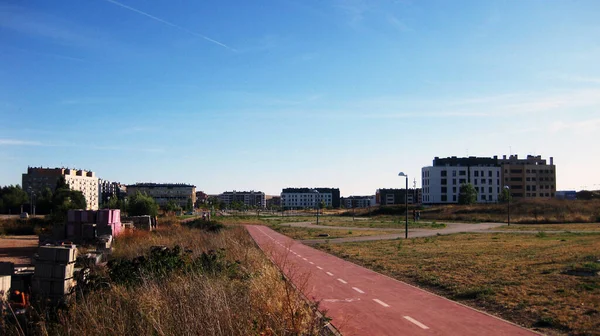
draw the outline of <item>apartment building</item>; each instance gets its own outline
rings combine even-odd
[[[381,188],[376,190],[375,198],[375,202],[380,205],[384,205],[405,204],[406,189],[385,188]],[[421,203],[422,191],[420,188],[416,188],[410,189],[409,187],[408,192],[408,204],[416,204]]]
[[[350,197],[345,197],[341,198],[341,203],[344,207],[349,209],[352,208],[364,208],[368,207],[373,206],[375,202],[374,203],[375,196],[348,196]]]
[[[258,191],[237,191],[227,191],[219,195],[218,196],[219,200],[224,203],[229,207],[234,202],[240,202],[249,207],[257,207],[262,209],[266,208],[266,197],[264,192]]]
[[[281,206],[281,197],[279,196],[270,195],[266,195],[266,205],[268,209],[272,209]]]
[[[170,201],[172,201],[183,208],[187,206],[190,199],[193,205],[196,203],[196,186],[188,184],[170,183],[139,183],[132,185],[127,185],[127,195],[130,196],[134,195],[138,192],[145,194],[153,198],[160,207],[165,206]]]
[[[472,157],[460,158],[456,157],[440,158],[435,156],[432,166],[422,167],[422,200],[423,204],[445,204],[458,203],[459,194],[461,185],[469,183],[474,186],[478,194],[477,199],[477,203],[490,203],[498,201],[498,196],[501,192],[502,185],[501,167],[497,157]]]
[[[86,200],[87,206],[87,210],[98,210],[99,202],[98,183],[98,179],[92,171],[81,170],[65,168],[56,168],[28,167],[27,173],[22,174],[22,185],[24,190],[35,193],[39,195],[46,187],[54,191],[58,181],[63,176],[67,184],[72,190],[81,191]]]
[[[108,180],[100,179],[98,181],[98,197],[100,205],[104,205],[104,204],[108,203],[109,199],[115,198],[122,199],[126,196],[126,186],[118,182],[112,182]]]
[[[553,157],[549,157],[549,163],[540,156],[529,155],[524,159],[519,159],[518,155],[511,155],[507,158],[505,154],[499,161],[501,168],[501,178],[504,185],[509,187],[511,195],[514,199],[527,198],[554,198],[556,191],[556,168],[554,164]]]
[[[338,188],[283,188],[281,195],[281,204],[284,209],[294,209],[315,208],[319,203],[324,202],[326,207],[340,208],[340,192]]]

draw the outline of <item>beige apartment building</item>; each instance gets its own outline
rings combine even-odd
[[[556,191],[556,168],[551,156],[548,162],[540,156],[529,155],[524,159],[519,159],[517,155],[510,155],[508,159],[505,154],[503,158],[498,160],[501,167],[501,178],[503,182],[503,186],[509,186],[512,198],[554,198]]]
[[[22,174],[22,182],[23,190],[39,195],[46,187],[54,191],[58,182],[59,178],[64,177],[67,184],[72,190],[81,191],[86,200],[88,210],[98,210],[99,203],[98,198],[98,180],[94,172],[83,170],[64,168],[56,168],[28,167],[27,173]]]
[[[189,198],[194,205],[196,202],[196,187],[195,185],[167,183],[168,184],[152,183],[138,183],[136,184],[127,186],[127,195],[130,196],[134,195],[138,192],[145,194],[153,198],[160,207],[165,206],[170,201],[172,201],[183,208],[187,206]]]

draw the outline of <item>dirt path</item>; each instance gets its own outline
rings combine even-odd
[[[0,261],[5,262],[13,262],[17,266],[26,266],[31,265],[33,256],[37,250],[38,246],[38,236],[34,235],[28,236],[10,236],[0,237]]]

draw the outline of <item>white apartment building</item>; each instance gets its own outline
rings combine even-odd
[[[72,190],[81,191],[86,200],[88,210],[98,210],[99,203],[98,196],[98,180],[94,172],[82,170],[63,168],[56,168],[28,167],[28,172],[22,175],[22,183],[24,191],[32,192],[39,195],[46,187],[54,191],[57,183],[60,177],[64,177],[67,184]]]
[[[458,203],[460,188],[462,184],[470,183],[477,190],[477,203],[493,203],[498,201],[498,197],[501,193],[502,186],[501,179],[501,168],[496,157],[492,158],[481,158],[475,157],[461,158],[453,157],[442,159],[436,157],[433,162],[433,166],[425,167],[422,168],[422,200],[423,204],[445,204]]]
[[[326,207],[332,207],[336,208],[340,206],[340,194],[339,189],[333,188],[284,188],[281,194],[281,206],[285,209],[294,209],[313,208],[317,207],[319,203],[324,202]]]

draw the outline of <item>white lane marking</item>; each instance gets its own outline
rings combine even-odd
[[[297,254],[298,257],[301,257],[301,255]]]
[[[348,283],[344,280],[340,278],[337,279],[337,280],[342,283],[345,284],[346,284]]]
[[[373,301],[374,301],[381,305],[385,307],[390,307],[390,306],[382,301],[381,301],[377,299],[373,299]]]
[[[307,258],[303,258],[303,260],[307,261]]]
[[[333,276],[333,274],[329,272],[326,272],[326,274],[330,275],[328,276]]]
[[[314,265],[314,263],[313,262],[309,262],[309,263]]]
[[[409,316],[403,316],[404,318],[405,319],[409,321],[423,329],[429,329],[429,327],[414,319]]]
[[[363,291],[356,287],[352,287],[352,289],[362,294],[364,294],[364,291]]]
[[[319,266],[316,267],[321,270],[323,269],[323,268]]]

